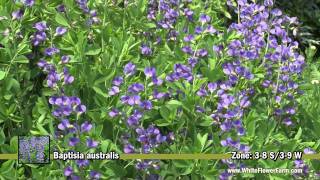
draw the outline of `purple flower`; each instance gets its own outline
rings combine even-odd
[[[73,170],[71,166],[69,166],[65,168],[64,171],[64,175],[66,176],[70,176],[73,172]]]
[[[45,21],[40,21],[42,22],[38,22],[34,24],[34,28],[41,32],[47,30],[47,26]]]
[[[85,122],[81,124],[81,132],[89,132],[92,128],[92,124],[91,124],[87,121],[85,121]]]
[[[62,122],[58,124],[58,129],[63,130],[68,129],[71,125],[68,120],[69,119],[65,119],[61,121]]]
[[[195,67],[198,62],[198,59],[194,57],[190,57],[188,60],[188,64],[193,68]]]
[[[203,30],[202,27],[198,26],[195,28],[195,34],[201,34]]]
[[[264,5],[267,7],[272,7],[274,3],[273,0],[264,0]]]
[[[58,27],[57,26],[55,35],[60,36],[66,33],[67,31],[68,30],[64,27]]]
[[[147,101],[143,101],[140,103],[140,107],[144,109],[148,110],[152,109],[152,105],[151,101],[145,100]]]
[[[211,19],[210,16],[209,16],[205,14],[201,14],[199,20],[202,24],[204,24],[210,22]]]
[[[148,56],[152,54],[152,52],[151,48],[146,45],[142,45],[140,48],[141,52],[141,54],[146,55]]]
[[[16,20],[14,19],[20,20],[22,17],[24,13],[24,11],[20,9],[19,10],[12,12],[12,20]]]
[[[200,91],[197,91],[197,95],[201,97],[207,96],[207,92],[203,87],[198,90]]]
[[[163,80],[154,76],[153,78],[152,76],[152,81],[154,85],[158,86],[162,85],[163,81]]]
[[[160,99],[166,96],[166,94],[162,92],[157,92],[159,91],[155,90],[153,92],[153,98],[156,99]]]
[[[90,13],[91,17],[93,17],[97,16],[97,11],[96,10],[92,10],[88,13]]]
[[[67,68],[65,67],[63,71],[64,71],[64,84],[70,84],[74,81],[74,77],[70,75]]]
[[[145,76],[148,77],[152,77],[156,75],[156,69],[153,67],[146,67],[144,70]]]
[[[142,113],[140,111],[136,110],[135,110],[133,114],[127,119],[127,122],[129,126],[134,126],[138,125],[139,121],[142,117]]]
[[[76,108],[76,112],[80,114],[84,113],[85,111],[86,113],[86,106],[84,105],[78,105]]]
[[[69,140],[69,146],[75,146],[80,142],[79,138],[73,137],[72,136]]]
[[[44,42],[47,38],[46,33],[44,32],[36,32],[33,36],[32,41],[34,46],[38,46],[40,43]]]
[[[130,76],[134,74],[136,70],[135,68],[137,67],[132,63],[130,62],[124,66],[124,74]]]
[[[47,61],[46,61],[42,59],[40,59],[37,64],[40,68],[43,68],[48,65]]]
[[[79,176],[73,175],[71,175],[71,180],[81,180]]]
[[[193,40],[194,38],[195,37],[191,34],[190,34],[186,36],[185,35],[184,40],[185,42],[189,42]]]
[[[65,55],[61,57],[61,62],[65,64],[69,62],[70,60],[70,56]]]
[[[218,85],[216,84],[218,83],[208,83],[208,90],[212,93],[216,90]]]
[[[98,146],[98,142],[93,140],[90,138],[88,138],[87,141],[86,145],[87,143],[87,147],[92,148],[94,148]]]
[[[305,148],[304,150],[304,154],[315,154],[315,151],[313,149],[309,148]]]
[[[209,25],[206,30],[208,32],[211,34],[213,34],[217,32],[217,31],[213,26]]]
[[[62,3],[60,6],[59,4],[56,8],[58,12],[65,12],[65,7]]]
[[[144,85],[140,83],[135,83],[131,85],[128,87],[128,92],[133,93],[138,93],[144,90]]]
[[[119,110],[114,108],[115,109],[113,109],[109,112],[109,116],[112,117],[114,117],[120,114]]]
[[[142,98],[138,95],[132,95],[134,96],[129,96],[129,99],[128,97],[127,103],[132,106],[136,104],[136,105],[140,104],[140,99]]]
[[[35,2],[34,0],[24,0],[20,1],[26,6],[29,7],[33,6]]]
[[[133,146],[130,144],[126,144],[124,147],[124,153],[128,153],[126,154],[130,153],[133,153],[134,151],[134,146]]]
[[[111,96],[113,96],[119,93],[120,91],[119,87],[115,86],[112,86],[114,87],[110,87],[112,88],[110,89],[108,94]]]
[[[88,166],[89,165],[89,161],[87,160],[78,160],[77,159],[76,164],[80,167]]]
[[[99,172],[91,170],[90,173],[89,173],[91,178],[96,179],[100,179],[101,175]]]
[[[184,46],[183,48],[182,46],[182,50],[184,53],[192,55],[193,53],[193,51],[191,47],[189,46]]]
[[[123,77],[119,76],[118,76],[114,78],[112,82],[112,84],[116,86],[120,86],[123,82]]]
[[[291,126],[293,123],[290,118],[285,118],[283,121],[283,123],[287,126]]]
[[[197,55],[201,57],[204,57],[208,55],[208,53],[206,49],[201,49],[197,51]]]
[[[60,52],[61,51],[57,48],[53,47],[50,47],[45,49],[45,54],[48,56],[53,56],[55,54]]]

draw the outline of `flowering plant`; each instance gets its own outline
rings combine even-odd
[[[287,16],[280,8],[275,8],[273,0],[258,1],[242,0],[211,1],[173,0],[110,1],[104,0],[91,1],[83,0],[50,2],[46,1],[22,0],[1,3],[0,24],[0,58],[7,59],[0,68],[1,97],[0,102],[0,122],[3,127],[0,131],[1,153],[15,151],[7,143],[15,135],[47,135],[51,137],[51,150],[57,152],[71,152],[94,153],[115,151],[120,154],[143,153],[163,154],[197,153],[220,154],[232,151],[245,152],[260,151],[302,151],[306,154],[314,153],[320,148],[317,141],[319,109],[315,108],[305,109],[310,94],[320,97],[313,88],[308,88],[308,77],[316,77],[318,67],[309,65],[313,56],[308,53],[306,57],[299,47],[295,31],[300,24],[297,18]],[[30,167],[9,161],[2,164],[0,177],[7,178],[49,177],[53,179],[117,179],[121,178],[154,179],[200,178],[211,179],[250,178],[267,178],[268,175],[231,174],[227,169],[250,167],[276,168],[281,167],[303,169],[303,173],[291,175],[296,178],[316,178],[319,174],[319,162],[298,160],[271,161],[199,160],[114,160],[77,160],[53,161],[47,166],[35,165]],[[271,178],[284,178],[288,176],[279,174]],[[305,73],[311,69],[312,74]]]

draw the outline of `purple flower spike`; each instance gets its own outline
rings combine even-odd
[[[60,36],[66,33],[67,31],[67,29],[63,27],[58,27],[57,26],[55,35]]]
[[[89,174],[91,178],[96,179],[100,179],[101,178],[101,174],[99,172],[91,170]]]
[[[12,20],[16,20],[14,19],[20,20],[22,17],[24,13],[24,11],[20,9],[19,10],[12,12]]]
[[[130,76],[134,74],[136,70],[135,68],[137,67],[132,63],[130,62],[124,66],[124,74]]]
[[[73,170],[71,166],[69,166],[65,168],[64,171],[64,175],[66,176],[70,176],[73,172]]]
[[[92,148],[94,148],[98,146],[98,142],[93,140],[90,138],[88,138],[87,141],[87,147]]]
[[[79,138],[73,137],[72,136],[69,140],[69,146],[75,146],[80,142]]]
[[[39,31],[43,31],[47,30],[47,26],[45,21],[43,21],[35,23],[34,28],[38,30]]]
[[[92,128],[92,123],[91,125],[88,121],[84,121],[86,122],[82,123],[81,128],[81,132],[89,132]]]
[[[146,67],[144,71],[144,72],[147,78],[148,77],[152,77],[156,75],[156,69],[153,67]]]

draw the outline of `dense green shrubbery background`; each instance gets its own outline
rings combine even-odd
[[[32,46],[30,40],[33,24],[44,19],[53,29],[58,26],[68,26],[68,33],[64,36],[53,39],[47,44],[58,44],[58,48],[71,56],[70,66],[70,72],[75,78],[74,84],[66,88],[66,92],[79,97],[88,109],[83,119],[89,119],[95,125],[89,135],[97,139],[101,144],[97,150],[122,152],[119,132],[124,132],[128,130],[107,115],[111,107],[117,104],[119,98],[109,97],[108,92],[113,78],[122,71],[124,65],[131,61],[137,65],[141,75],[144,67],[151,65],[156,66],[160,77],[164,77],[173,64],[185,61],[185,55],[181,52],[179,44],[173,42],[165,43],[153,50],[154,57],[145,57],[140,54],[140,45],[148,41],[142,32],[153,32],[162,37],[166,37],[166,32],[155,30],[155,25],[146,19],[147,0],[119,2],[103,0],[89,1],[89,6],[97,10],[101,23],[88,28],[85,17],[73,1],[36,1],[36,5],[31,8],[25,8],[24,17],[20,22],[12,20],[11,13],[24,5],[12,1],[0,0],[0,143],[0,153],[17,153],[17,135],[53,135],[58,123],[51,113],[52,108],[47,99],[56,92],[47,87],[45,79],[47,75],[38,68],[37,63],[43,55],[44,46],[36,47]],[[293,128],[275,128],[276,123],[268,119],[265,109],[268,109],[267,100],[262,98],[249,112],[245,119],[245,125],[249,134],[241,141],[253,143],[253,151],[302,150],[309,147],[317,152],[320,148],[319,132],[320,124],[320,61],[317,51],[319,47],[320,10],[319,1],[315,0],[306,2],[302,0],[286,1],[278,0],[275,5],[291,16],[297,16],[301,24],[297,30],[297,39],[300,44],[300,51],[306,56],[306,67],[300,82],[305,93],[298,99],[298,112],[299,124]],[[173,101],[169,104],[159,104],[158,111],[150,113],[157,114],[162,120],[154,119],[146,119],[149,123],[154,122],[166,132],[176,130],[182,130],[184,126],[190,127],[190,132],[195,131],[187,140],[177,135],[177,141],[169,147],[164,146],[158,151],[164,153],[178,153],[182,149],[184,153],[224,152],[227,150],[220,147],[220,138],[208,139],[208,134],[212,133],[217,138],[219,133],[208,125],[208,119],[202,119],[199,124],[189,124],[187,120],[174,124],[163,120],[171,121],[176,117],[177,102]],[[209,161],[205,160],[161,161],[161,170],[151,170],[151,174],[156,174],[167,179],[216,179],[219,175],[219,170],[226,168],[215,160]],[[1,161],[0,174],[0,179],[42,179],[46,177],[50,179],[63,179],[64,162],[55,161],[48,165],[19,165],[16,160]],[[218,30],[225,31],[231,22],[237,21],[237,16],[227,6],[225,1],[218,0],[206,1],[195,0],[191,6],[197,15],[204,12],[212,17],[213,24]],[[102,173],[105,179],[151,178],[147,173],[135,170],[134,161],[96,161],[89,166]],[[293,161],[259,161],[248,161],[249,166],[272,168],[293,168]],[[237,37],[229,33],[229,37],[204,39],[201,45],[208,47],[211,54],[211,46],[219,42],[227,42]],[[236,175],[238,179],[254,178],[261,179],[289,179],[287,175],[250,175]],[[320,171],[320,163],[316,160],[306,161],[310,169],[310,178],[314,178],[314,173]],[[57,13],[55,8],[62,3],[66,4],[67,16]],[[177,27],[180,31],[187,22],[181,22]],[[52,146],[65,143],[57,140],[52,142]],[[266,137],[272,143],[263,144]],[[195,118],[198,114],[191,114],[191,119]],[[52,36],[55,32],[51,31],[48,37]]]

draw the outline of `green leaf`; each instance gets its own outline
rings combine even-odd
[[[5,174],[12,169],[15,162],[13,161],[15,160],[9,160],[5,162],[4,162],[1,167],[0,170],[1,174]]]
[[[170,118],[170,111],[167,107],[163,106],[160,108],[160,114],[165,120],[169,120]]]
[[[207,127],[212,125],[213,121],[213,119],[209,116],[204,116],[204,118],[199,119],[201,120],[199,124],[201,126]]]
[[[86,52],[85,55],[90,55],[91,56],[98,55],[101,51],[101,49],[99,48],[94,48],[96,49],[91,49]]]
[[[102,96],[107,98],[109,96],[107,94],[102,91],[99,87],[95,86],[93,88],[96,93],[102,95]]]
[[[29,59],[25,56],[21,55],[22,56],[18,56],[15,60],[15,62],[20,63],[29,63]]]
[[[4,144],[6,138],[4,133],[2,128],[1,130],[0,128],[0,144]]]
[[[4,71],[0,71],[0,80],[4,79],[5,76],[5,72]]]
[[[294,138],[296,140],[300,139],[300,138],[302,134],[302,129],[300,126],[299,129],[297,133]]]
[[[69,27],[71,26],[69,25],[67,20],[62,14],[58,13],[57,15],[56,13],[55,20],[55,21],[61,25]]]
[[[172,108],[176,108],[181,106],[184,104],[182,102],[175,100],[171,100],[167,103],[168,107]]]
[[[172,123],[171,122],[164,119],[159,119],[155,121],[155,124],[160,127],[163,126],[168,126]]]
[[[11,138],[10,143],[10,148],[12,152],[17,152],[18,150],[18,138],[19,137],[15,136]]]

